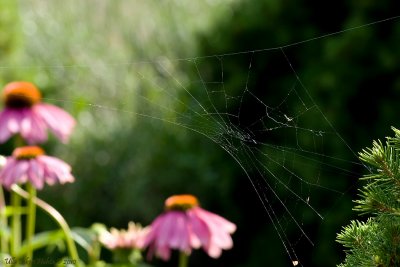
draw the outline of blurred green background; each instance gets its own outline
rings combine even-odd
[[[78,124],[69,144],[61,145],[52,137],[46,146],[48,153],[59,157],[72,164],[76,182],[70,185],[49,187],[38,194],[56,207],[72,226],[89,227],[94,221],[123,229],[130,220],[148,224],[163,211],[163,200],[172,194],[189,193],[197,195],[203,207],[221,215],[236,223],[239,229],[234,235],[235,247],[216,261],[197,250],[191,257],[191,266],[231,266],[235,267],[292,266],[281,240],[287,238],[288,250],[294,249],[303,266],[333,266],[343,259],[342,248],[334,242],[337,233],[353,216],[351,199],[356,196],[357,178],[367,171],[357,160],[356,153],[376,139],[390,135],[390,126],[397,126],[400,89],[399,63],[400,53],[400,23],[397,19],[282,48],[264,51],[258,49],[279,47],[398,15],[400,4],[395,1],[319,1],[235,0],[193,1],[165,0],[29,1],[0,0],[0,80],[3,85],[12,80],[26,80],[34,82],[43,92],[46,101],[61,106],[75,116]],[[38,231],[56,227],[44,214],[39,214]],[[268,212],[264,208],[244,170],[259,190]],[[153,261],[156,266],[175,266],[175,258],[170,262]],[[10,154],[11,142],[1,146],[1,154]],[[312,211],[307,202],[325,218],[320,220]],[[312,241],[314,245],[307,241],[296,222]],[[268,213],[276,220],[278,231],[271,222]],[[290,67],[289,61],[298,76],[298,80]]]

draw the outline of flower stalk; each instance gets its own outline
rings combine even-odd
[[[3,230],[4,232],[8,224],[6,214],[6,206],[5,202],[4,191],[2,186],[0,186],[0,225],[5,228]],[[5,233],[2,233],[0,236],[0,251],[5,252],[3,253],[8,253],[8,239]]]
[[[178,267],[187,267],[188,265],[188,261],[189,257],[188,254],[182,251],[180,251],[179,256],[179,263]]]
[[[12,256],[17,255],[19,249],[21,244],[21,213],[20,215],[21,209],[21,198],[17,193],[13,192],[11,192],[11,205],[13,209],[12,215],[11,230],[12,231],[11,238],[11,254]]]
[[[34,201],[34,199],[36,196],[36,190],[34,186],[33,187],[31,183],[27,183],[27,191],[29,195],[27,201],[28,212],[27,223],[26,235],[27,247],[28,248],[27,253],[27,258],[29,259],[33,259],[33,254],[32,241],[34,234],[35,230],[36,214],[36,205]]]

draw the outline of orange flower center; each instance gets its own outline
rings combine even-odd
[[[30,107],[37,103],[41,101],[41,94],[37,87],[31,83],[22,81],[13,82],[9,83],[4,87],[2,96],[5,104],[8,107],[18,108],[25,107]]]
[[[36,158],[37,156],[44,155],[45,153],[43,149],[37,146],[24,146],[26,147],[22,147],[16,148],[13,152],[13,156],[17,159],[19,160],[30,159]]]
[[[168,210],[178,210],[185,211],[199,205],[197,198],[192,195],[186,194],[188,195],[175,195],[170,197],[166,199],[165,204],[165,208]]]

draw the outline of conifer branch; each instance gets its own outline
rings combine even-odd
[[[337,242],[341,243],[345,248],[346,257],[344,262],[337,266],[341,267],[372,266],[382,267],[389,266],[400,266],[400,130],[392,128],[395,133],[395,137],[388,137],[384,145],[381,141],[373,141],[372,147],[364,149],[359,154],[360,159],[370,167],[370,173],[359,179],[367,182],[359,191],[359,199],[355,200],[356,205],[353,209],[361,214],[370,216],[365,222],[354,220],[347,226],[343,227],[342,231],[337,236]]]

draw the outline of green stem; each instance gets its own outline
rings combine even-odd
[[[188,265],[188,261],[189,257],[188,254],[182,251],[180,251],[179,258],[179,263],[178,267],[187,267]]]
[[[73,260],[76,260],[76,267],[80,267],[81,265],[77,249],[74,242],[72,237],[72,233],[67,223],[60,213],[54,208],[50,205],[44,201],[34,196],[33,202],[47,213],[56,221],[63,232],[65,237],[66,242],[70,258]],[[26,199],[30,198],[29,197],[29,193],[24,190],[20,187],[15,184],[11,187],[12,191]]]
[[[11,229],[12,227],[11,240],[11,256],[13,256],[17,255],[19,249],[21,244],[21,218],[20,214],[21,208],[21,200],[20,196],[16,193],[15,192],[11,192],[11,204],[13,209],[12,216]]]
[[[10,247],[11,256],[15,256],[17,255],[21,245],[21,230],[22,232],[21,223],[21,197],[17,194],[15,192],[11,192],[11,202],[12,210],[11,233],[11,249]],[[19,135],[17,135],[14,139],[14,148],[16,148],[25,144],[24,139]]]
[[[2,251],[4,253],[8,253],[8,239],[5,232],[6,229],[8,224],[6,214],[6,207],[4,193],[3,188],[4,187],[0,186],[0,224],[4,229],[3,228],[3,233],[0,233],[0,251]]]
[[[29,260],[29,262],[31,262],[30,260],[33,260],[33,254],[32,241],[34,234],[35,230],[36,214],[36,205],[34,201],[34,199],[36,196],[36,191],[35,187],[30,184],[32,183],[27,183],[27,190],[29,194],[27,208],[28,206],[28,211],[26,235],[27,249],[28,247],[27,253],[27,257]],[[32,264],[28,263],[28,267]]]

